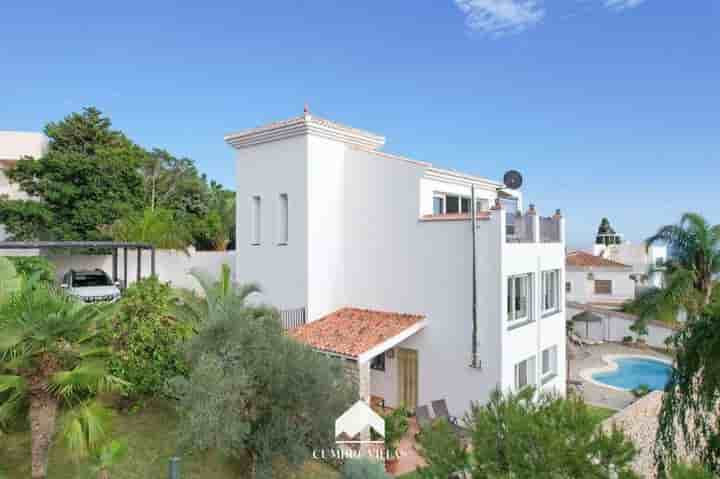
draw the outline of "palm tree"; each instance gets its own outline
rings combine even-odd
[[[228,299],[233,296],[233,305],[244,305],[250,295],[261,292],[261,288],[256,283],[238,284],[232,280],[231,268],[223,263],[219,280],[213,280],[201,271],[194,269],[189,273],[198,280],[203,290],[202,296],[190,290],[179,289],[175,290],[176,300],[173,313],[176,318],[196,324],[200,323],[209,317],[214,309],[219,308],[228,303]]]
[[[0,394],[0,428],[18,419],[29,419],[31,434],[32,479],[46,478],[49,451],[52,445],[59,413],[65,410],[79,414],[87,428],[93,431],[92,435],[79,435],[73,439],[76,445],[84,444],[84,437],[93,441],[102,436],[102,421],[97,408],[89,408],[86,402],[101,392],[115,390],[124,386],[124,382],[107,373],[104,359],[110,351],[99,344],[96,323],[110,314],[109,307],[85,306],[49,284],[37,281],[25,280],[19,290],[0,301]],[[93,446],[89,444],[75,449],[80,455]],[[65,428],[63,435],[67,437],[73,428]]]
[[[127,454],[128,447],[126,441],[112,440],[98,449],[98,450],[93,457],[93,462],[91,466],[91,471],[95,473],[98,479],[110,479],[110,470],[117,465],[120,460]]]
[[[667,243],[673,257],[665,266],[665,286],[661,288],[654,288],[644,291],[625,308],[629,311],[637,314],[642,318],[659,317],[670,311],[674,316],[680,308],[685,309],[691,317],[696,316],[708,305],[712,302],[713,290],[717,287],[713,277],[720,273],[720,225],[711,226],[701,215],[694,213],[685,213],[677,225],[666,225],[661,227],[656,234],[646,240],[648,246],[660,242]]]
[[[674,262],[670,263],[671,272],[679,276],[679,284],[673,286],[679,288],[682,284],[691,285],[694,290],[700,293],[699,304],[706,307],[711,301],[715,275],[720,274],[720,225],[712,225],[702,216],[696,213],[684,213],[678,225],[667,225],[660,228],[657,233],[647,240],[648,246],[661,241],[666,243],[673,254]]]
[[[187,248],[192,244],[192,236],[188,230],[176,221],[172,211],[164,209],[148,209],[133,213],[126,217],[119,220],[103,229],[116,241],[125,241],[150,243],[157,248],[179,250],[187,252]]]
[[[207,234],[209,242],[214,250],[219,251],[225,251],[230,243],[235,229],[235,196],[234,192],[226,190],[218,183],[213,181],[210,183],[209,196],[209,211],[207,219]]]

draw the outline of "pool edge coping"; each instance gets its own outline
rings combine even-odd
[[[626,393],[631,393],[631,389],[621,388],[597,381],[592,378],[592,374],[610,372],[616,371],[619,367],[616,361],[618,359],[643,359],[657,361],[668,365],[672,367],[673,361],[661,357],[638,354],[607,354],[601,356],[601,360],[607,363],[603,366],[591,368],[586,368],[579,372],[580,377],[584,380],[596,386]]]

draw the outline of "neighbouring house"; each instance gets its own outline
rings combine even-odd
[[[633,279],[633,270],[631,266],[583,251],[572,251],[567,254],[566,261],[566,270],[565,289],[566,299],[573,302],[613,307],[619,307],[622,303],[635,297],[636,285]]]
[[[662,287],[664,278],[664,267],[668,257],[667,245],[649,245],[644,242],[637,244],[624,240],[623,235],[615,232],[608,220],[604,218],[598,230],[593,248],[593,254],[604,258],[631,266],[638,291],[650,287]]]
[[[341,359],[365,401],[382,399],[387,406],[427,404],[433,400],[446,398],[452,415],[463,415],[473,401],[485,401],[495,387],[510,391],[530,384],[564,394],[566,382],[564,293],[565,271],[564,221],[559,212],[542,218],[533,207],[523,208],[521,193],[492,180],[434,167],[430,164],[379,151],[385,140],[382,136],[316,117],[307,112],[301,116],[225,136],[225,141],[237,150],[237,281],[258,281],[264,289],[264,300],[278,306],[290,334],[323,353]]]
[[[19,160],[25,157],[39,158],[44,155],[48,147],[48,139],[44,134],[35,132],[0,131],[0,197],[4,197],[12,199],[26,199],[28,196],[15,184],[10,183],[3,171],[14,164]],[[0,255],[9,255],[38,254],[35,250],[18,251],[0,250]],[[0,241],[4,241],[9,237],[3,225],[0,224]]]

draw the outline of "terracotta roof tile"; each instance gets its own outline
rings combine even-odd
[[[574,251],[568,253],[566,257],[566,265],[574,267],[599,267],[622,268],[632,268],[627,265],[585,252],[581,251]]]
[[[354,308],[344,308],[327,315],[322,318],[295,329],[288,331],[291,336],[315,349],[357,358],[363,353],[398,335],[410,327],[424,320],[424,316],[370,310]]]

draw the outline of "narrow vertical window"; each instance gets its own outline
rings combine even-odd
[[[285,193],[279,195],[279,231],[278,244],[283,245],[287,245],[289,237],[289,230],[288,207],[288,195]]]
[[[261,239],[261,196],[253,196],[251,203],[251,245],[260,245]]]

